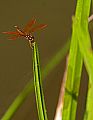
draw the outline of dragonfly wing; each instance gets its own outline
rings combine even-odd
[[[4,34],[11,34],[18,35],[20,34],[16,31],[12,32],[1,32]]]
[[[30,32],[35,32],[37,30],[45,28],[47,25],[45,24],[41,24],[31,29]]]
[[[33,19],[29,21],[23,30],[26,34],[27,33],[31,30],[32,25],[35,24],[36,20],[37,19]]]
[[[15,40],[19,37],[21,37],[17,35],[15,36],[10,37],[7,39],[11,40]]]

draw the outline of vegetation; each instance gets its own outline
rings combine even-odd
[[[62,119],[65,120],[75,120],[76,118],[76,114],[78,99],[82,70],[83,62],[85,66],[89,77],[89,79],[88,88],[86,102],[86,107],[83,120],[92,120],[93,116],[93,108],[92,110],[93,102],[93,92],[92,94],[93,88],[93,63],[93,56],[91,44],[91,41],[88,28],[88,19],[90,11],[91,1],[92,0],[77,0],[77,2],[75,16],[73,16],[72,34],[71,39],[72,40],[68,40],[65,46],[56,53],[54,57],[52,57],[50,61],[46,66],[45,68],[40,70],[40,65],[38,48],[36,42],[33,43],[33,50],[32,48],[33,56],[33,69],[34,79],[34,83],[33,85],[33,80],[29,82],[26,86],[15,99],[13,103],[11,104],[9,108],[1,119],[2,120],[11,120],[13,116],[17,110],[24,102],[27,97],[33,90],[33,88],[35,88],[35,92],[37,108],[39,120],[48,120],[44,99],[42,84],[42,80],[51,72],[54,68],[66,55],[69,49],[69,53],[68,60],[66,74],[66,82],[65,87],[64,100],[62,114]]]

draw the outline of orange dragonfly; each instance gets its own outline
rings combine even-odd
[[[28,22],[26,26],[25,26],[23,30],[21,30],[18,26],[14,26],[16,29],[16,31],[12,31],[11,33],[11,31],[7,32],[1,32],[5,34],[10,34],[15,35],[9,38],[11,40],[15,40],[20,37],[24,37],[25,38],[29,41],[30,47],[32,47],[32,43],[34,43],[34,36],[31,34],[37,30],[45,28],[47,25],[45,24],[41,24],[35,27],[32,27],[32,25],[36,23],[36,19],[32,19],[32,20]]]

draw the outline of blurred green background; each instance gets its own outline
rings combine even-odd
[[[76,2],[73,0],[69,1],[55,0],[23,0],[1,0],[0,3],[0,32],[7,31],[13,31],[15,30],[14,25],[18,25],[19,27],[23,28],[26,23],[31,19],[34,17],[37,19],[37,24],[43,23],[49,25],[43,30],[41,30],[34,33],[35,39],[37,41],[39,49],[41,66],[42,68],[45,66],[52,56],[54,56],[57,51],[64,46],[66,42],[71,34],[72,16],[73,14],[74,16],[75,6]],[[24,87],[33,77],[32,60],[32,52],[29,46],[28,41],[22,38],[18,39],[14,41],[8,40],[8,36],[3,34],[0,34],[0,118],[1,118],[12,102]],[[45,80],[43,85],[44,89],[44,93],[47,110],[48,116],[50,120],[52,120],[54,116],[58,100],[59,92],[62,79],[65,68],[65,57],[63,61],[49,74]],[[24,103],[19,109],[14,116],[12,120],[31,120],[31,118],[34,120],[38,120],[37,115],[35,99],[34,92],[33,91],[28,97]]]

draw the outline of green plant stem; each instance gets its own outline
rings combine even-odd
[[[89,76],[88,92],[86,104],[86,108],[84,116],[84,120],[92,120],[93,118],[93,107],[92,109],[93,103],[93,53],[90,51],[92,50],[90,37],[88,27],[88,17],[90,12],[91,0],[85,0],[84,2],[83,0],[83,4],[82,9],[83,7],[82,14],[81,25],[77,27],[77,31],[80,31],[81,33],[82,34],[78,34],[78,39],[80,50],[82,54],[84,60],[85,66]]]
[[[88,28],[88,16],[89,16],[91,0],[78,0],[77,3],[75,18],[73,20],[73,29],[71,42],[70,51],[68,67],[67,77],[66,88],[65,99],[64,103],[63,116],[63,120],[75,120],[76,110],[76,104],[74,98],[74,97],[79,94],[75,94],[78,89],[76,88],[79,88],[79,84],[77,84],[76,77],[78,74],[78,80],[80,80],[82,64],[79,63],[80,59],[81,59],[82,62],[84,60],[85,65],[89,75],[89,86],[91,86],[88,91],[87,103],[85,115],[84,119],[87,120],[91,120],[93,117],[93,111],[91,106],[93,106],[93,73],[93,54],[89,51],[91,51],[91,45],[89,33]],[[81,55],[77,57],[79,58],[77,59],[76,55]],[[69,113],[68,114],[68,115],[65,114]],[[72,65],[73,62],[73,67]],[[76,60],[76,64],[75,62]],[[73,81],[75,80],[75,82]]]
[[[43,90],[41,78],[41,72],[40,67],[39,54],[37,46],[35,42],[33,44],[33,67],[34,81],[35,94],[36,98],[37,108],[39,120],[47,120],[47,116],[46,111],[44,99]]]
[[[78,43],[78,39],[77,34],[82,34],[78,31],[77,33],[77,26],[81,24],[82,8],[83,4],[83,0],[77,0],[77,3],[75,17],[73,19],[73,26],[72,26],[73,28],[71,41],[70,50],[68,62],[67,73],[67,75],[65,89],[64,102],[63,106],[62,119],[65,120],[75,120],[76,116],[77,104],[77,98],[79,93],[80,81],[82,69],[82,65],[83,61],[82,57]]]

